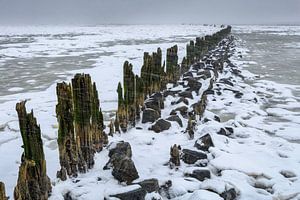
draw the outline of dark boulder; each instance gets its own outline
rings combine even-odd
[[[175,121],[180,125],[178,126],[183,127],[182,121],[178,115],[173,115],[169,117],[165,120],[171,121]]]
[[[210,134],[207,134],[203,136],[196,140],[195,143],[194,147],[195,147],[200,150],[205,151],[209,151],[207,150],[211,147],[214,147],[214,145],[211,137]]]
[[[151,128],[150,126],[150,130],[152,130],[157,133],[167,130],[171,127],[171,123],[163,119],[159,119]]]
[[[184,73],[183,76],[184,78],[189,77],[193,77],[193,73],[189,71],[189,72]]]
[[[229,77],[228,79],[224,78],[219,80],[221,81],[220,82],[225,84],[228,85],[232,86],[233,88],[234,84],[230,81]]]
[[[197,75],[199,76],[203,76],[206,78],[204,79],[211,78],[211,75],[210,70],[203,70],[205,71],[198,72]]]
[[[189,101],[185,98],[184,97],[180,97],[177,101],[173,103],[174,102],[170,103],[173,105],[178,104],[182,102],[187,105],[189,105]]]
[[[243,94],[244,93],[238,92],[237,92],[234,97],[240,99],[238,98],[242,98]]]
[[[233,131],[233,128],[229,127],[224,127],[226,128],[222,128],[216,133],[220,135],[228,136],[232,135]]]
[[[214,119],[215,121],[220,122],[221,122],[220,117],[216,115],[215,114]]]
[[[142,188],[137,188],[137,189],[130,191],[122,193],[111,195],[109,196],[111,197],[115,197],[121,200],[144,200],[146,195],[146,191]]]
[[[154,192],[158,192],[159,190],[159,184],[157,179],[153,178],[151,179],[147,179],[143,181],[136,183],[139,185],[147,192],[149,193]]]
[[[176,97],[174,96],[180,92],[180,90],[178,90],[174,91],[170,90],[166,90],[163,92],[163,96],[166,97],[170,95],[171,96]]]
[[[133,183],[131,182],[138,178],[139,178],[139,176],[136,168],[133,161],[128,157],[123,154],[114,154],[111,159],[111,162],[113,166],[112,176],[113,174],[114,178],[121,182],[125,182],[128,184]]]
[[[198,170],[194,170],[191,174],[186,174],[187,176],[192,177],[200,181],[204,181],[205,179],[209,179],[211,176],[210,171],[206,169],[196,169]]]
[[[132,153],[130,144],[127,142],[122,142],[124,141],[117,143],[114,147],[110,149],[109,154],[110,159],[104,168],[105,169],[110,169],[111,166],[113,168],[112,173],[112,174],[117,180],[121,182],[125,182],[128,184],[132,183],[135,179],[139,178],[139,176],[133,161],[132,162],[131,156],[132,158]]]
[[[214,90],[213,90],[207,89],[209,90],[205,90],[204,93],[206,95],[214,95],[215,94]]]
[[[178,110],[183,117],[187,117],[188,113],[188,107],[186,106],[182,106],[180,107],[179,107],[171,111],[170,115],[176,115],[176,114]]]
[[[231,134],[235,133],[234,132],[234,129],[231,127],[225,127],[226,130]]]
[[[156,121],[156,120],[160,118],[160,115],[158,111],[151,109],[145,109],[143,112],[142,119],[142,123],[146,123],[150,122],[152,123]]]
[[[113,149],[112,147],[109,151],[109,152],[108,156],[111,158],[114,154],[123,154],[128,157],[131,158],[132,156],[132,152],[130,144],[127,142],[122,141],[118,143],[117,143]]]
[[[182,152],[181,158],[183,161],[184,162],[188,164],[193,164],[199,160],[203,159],[207,159],[207,155],[204,153],[200,152],[187,149],[183,149]]]
[[[191,91],[184,91],[182,92],[181,92],[178,94],[180,97],[193,99],[193,96]]]
[[[197,94],[202,86],[202,84],[195,79],[193,78],[189,78],[187,80],[188,82],[187,86],[188,86],[190,91],[195,91]]]

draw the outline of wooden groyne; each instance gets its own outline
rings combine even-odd
[[[230,55],[229,48],[233,39],[229,35],[231,31],[231,26],[222,29],[214,34],[196,38],[195,41],[190,41],[186,47],[186,54],[181,62],[178,61],[178,49],[177,44],[167,49],[165,61],[163,61],[161,48],[151,54],[147,52],[144,53],[140,74],[134,74],[130,63],[125,61],[123,67],[123,82],[117,85],[118,105],[115,117],[109,124],[109,135],[113,136],[114,132],[126,132],[140,123],[149,123],[149,129],[158,133],[167,130],[171,127],[170,121],[175,121],[183,128],[190,138],[194,138],[195,122],[201,119],[205,110],[207,102],[207,96],[212,92],[213,84],[218,77],[218,73],[222,73],[224,63]],[[56,176],[63,181],[73,177],[77,177],[79,173],[85,173],[95,165],[94,156],[101,151],[108,143],[108,137],[106,133],[96,85],[88,74],[76,74],[70,83],[58,83],[56,88],[57,96],[56,112],[58,124],[58,143],[60,167]],[[26,114],[25,101],[17,104],[17,109],[24,150],[19,171],[18,182],[14,192],[15,199],[48,199],[52,190],[50,180],[47,175],[40,128],[32,112]],[[109,160],[104,167],[105,170],[112,169],[112,174],[118,181],[130,184],[139,177],[138,171],[132,159],[131,145],[127,142],[120,142],[113,148],[109,149]],[[180,162],[193,163],[197,160],[207,158],[206,153],[200,154],[187,149],[181,149],[180,145],[174,144],[170,149],[170,157],[169,164],[171,168],[180,166]],[[176,107],[166,119],[162,119],[161,112],[165,107],[164,99],[169,96],[179,97],[179,99],[171,103],[175,105],[183,102],[186,106]],[[209,135],[199,139],[201,145],[196,147],[206,152],[213,144]],[[150,182],[157,192],[161,189],[166,192],[170,185],[164,185],[159,188],[157,179],[144,180]],[[142,197],[136,199],[144,199],[145,195],[148,190],[143,187],[135,192]],[[129,200],[132,196],[125,194],[117,194],[118,198]],[[5,198],[4,184],[0,184],[0,196]],[[178,113],[189,122],[184,128]],[[179,85],[183,86],[184,90],[172,90]],[[193,99],[197,100],[195,104],[189,105],[189,99]]]

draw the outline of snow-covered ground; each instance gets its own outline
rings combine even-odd
[[[249,60],[243,59],[251,56],[244,41],[236,41],[236,54],[230,59],[242,72],[245,79],[231,75],[228,66],[218,79],[233,77],[234,89],[243,93],[242,98],[235,98],[233,92],[223,89],[231,86],[216,82],[213,88],[220,88],[222,95],[209,95],[209,100],[205,117],[212,119],[216,115],[220,116],[221,122],[212,120],[206,123],[198,122],[194,140],[190,140],[187,135],[180,132],[187,126],[184,119],[184,128],[180,128],[176,123],[172,123],[172,128],[159,134],[149,131],[132,129],[128,133],[109,137],[109,141],[128,141],[131,145],[133,153],[133,159],[140,176],[139,180],[150,178],[157,178],[161,184],[168,180],[172,180],[172,194],[175,199],[190,200],[202,196],[206,199],[221,199],[217,194],[209,192],[205,189],[221,192],[228,186],[233,187],[238,191],[240,199],[300,199],[300,100],[295,94],[300,92],[300,85],[293,85],[281,84],[260,78],[249,69]],[[22,142],[18,128],[17,116],[14,109],[16,102],[22,99],[29,99],[26,107],[33,109],[38,121],[41,125],[48,173],[54,185],[52,199],[62,199],[61,193],[69,191],[79,199],[100,199],[104,196],[125,189],[111,176],[111,171],[102,169],[108,160],[108,149],[96,154],[96,166],[86,174],[81,174],[78,178],[79,182],[70,180],[61,182],[55,178],[56,172],[59,168],[57,144],[57,124],[55,114],[56,95],[54,83],[45,91],[20,93],[22,86],[11,89],[15,94],[0,97],[0,180],[5,182],[8,195],[12,197],[13,189],[16,183],[22,150],[20,146]],[[109,47],[113,55],[100,57],[96,60],[93,68],[72,71],[69,73],[81,72],[90,73],[97,86],[104,111],[116,110],[116,91],[117,82],[121,80],[122,70],[122,64],[125,59],[134,58],[130,61],[134,64],[135,72],[139,71],[142,61],[143,51],[155,51],[158,46],[164,50],[177,42],[179,46],[180,59],[185,53],[185,45],[187,40],[197,36],[214,32],[218,28],[199,26],[174,26],[161,28],[151,27],[108,27],[106,36],[107,40],[118,39],[129,41],[133,39],[140,38],[143,42],[133,45],[126,44]],[[174,144],[179,144],[184,148],[193,149],[194,141],[207,132],[211,134],[215,147],[210,148],[207,168],[214,172],[211,179],[200,182],[194,179],[183,177],[184,173],[195,168],[183,163],[177,171],[164,165],[169,160],[170,146]],[[57,44],[45,41],[54,57],[69,49],[73,45]],[[54,33],[61,34],[74,31],[67,28],[63,30],[59,29],[35,28],[35,33],[40,34]],[[74,44],[81,46],[75,50],[80,53],[80,48],[85,52],[89,52],[87,46],[96,44],[91,37],[87,42],[74,40]],[[285,32],[289,34],[299,34],[299,28],[279,27],[272,27],[267,30],[278,30],[278,34]],[[234,127],[234,133],[229,137],[217,134],[220,127]],[[244,27],[236,27],[236,31],[265,31],[266,27]],[[164,117],[174,108],[170,105],[172,98],[166,100],[167,107],[161,112]],[[7,28],[5,35],[14,35],[20,30],[13,28]],[[161,38],[166,38],[156,43],[147,44],[146,40],[157,40]],[[7,55],[14,54],[14,50],[7,48],[3,54]],[[17,56],[29,56],[25,50]],[[84,28],[75,30],[81,34]],[[136,126],[147,127],[148,125],[139,124]],[[56,48],[63,50],[59,54]],[[27,34],[25,27],[22,34]],[[47,48],[42,46],[41,52]],[[98,51],[98,47],[91,51]],[[106,26],[101,29],[105,32]],[[196,191],[191,194],[187,191]]]

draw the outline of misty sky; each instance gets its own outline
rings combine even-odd
[[[0,24],[76,24],[85,24],[89,25],[102,24],[109,24],[113,23],[122,24],[159,23],[214,23],[219,24],[223,23],[228,24],[300,24],[300,0],[180,0],[84,0],[0,0]]]

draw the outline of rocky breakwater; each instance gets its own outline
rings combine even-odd
[[[144,63],[141,73],[143,78],[138,80],[142,86],[141,90],[137,91],[137,80],[138,76],[134,76],[131,65],[127,71],[128,62],[124,64],[124,91],[120,82],[118,87],[119,105],[115,120],[125,122],[123,127],[120,125],[124,132],[129,129],[140,123],[146,124],[142,126],[157,133],[163,132],[170,129],[174,122],[182,129],[182,133],[186,133],[190,139],[194,144],[194,148],[183,148],[179,141],[170,148],[170,156],[169,165],[171,170],[181,170],[187,166],[192,169],[185,172],[181,175],[195,179],[200,182],[209,179],[213,176],[217,176],[217,172],[210,169],[208,159],[211,155],[209,149],[215,146],[212,138],[210,134],[203,134],[198,138],[194,139],[197,135],[197,124],[205,122],[204,114],[208,99],[208,95],[214,94],[214,85],[218,80],[219,74],[223,73],[224,64],[227,67],[228,59],[232,54],[233,38],[230,34],[231,28],[230,26],[210,36],[206,36],[202,38],[196,38],[196,41],[191,41],[187,46],[186,56],[183,59],[181,64],[178,64],[177,47],[175,46],[167,50],[167,62],[166,71],[164,71],[164,66],[161,62],[161,52],[159,48],[151,57],[147,52],[144,56]],[[238,193],[230,183],[223,183],[227,186],[222,190],[212,191],[207,188],[200,191],[194,191],[195,199],[200,198],[202,193],[208,193],[217,199],[233,200],[237,197]],[[152,199],[169,198],[174,198],[172,182],[171,180],[159,186],[159,196]],[[121,194],[118,198],[123,199],[129,199],[123,196],[135,194],[135,199],[144,199],[146,193],[141,192],[143,188],[136,188]],[[130,85],[125,77],[131,77],[132,86],[131,90],[126,89],[126,85]],[[128,97],[136,97],[139,96],[140,100],[127,101]],[[136,109],[127,109],[130,107],[134,108],[134,104]],[[139,121],[141,114],[143,120]],[[132,110],[136,114],[131,114]],[[166,114],[169,109],[170,113]]]

